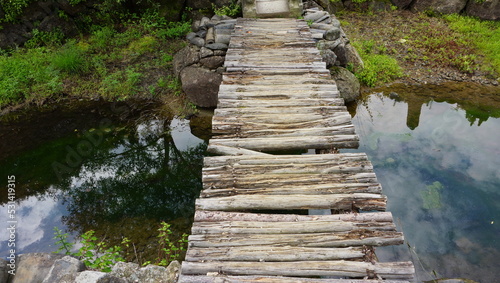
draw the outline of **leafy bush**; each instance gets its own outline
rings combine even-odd
[[[238,1],[232,1],[229,5],[218,8],[215,4],[212,4],[212,8],[215,14],[221,16],[225,15],[230,17],[234,17],[240,15],[242,11],[242,8],[240,4],[238,4]]]
[[[25,47],[30,48],[34,48],[44,46],[58,46],[62,44],[65,37],[65,36],[60,29],[54,29],[53,31],[49,32],[41,31],[37,29],[34,29],[30,32],[32,33],[32,37],[25,43]]]

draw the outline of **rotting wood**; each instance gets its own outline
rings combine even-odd
[[[280,151],[287,150],[316,149],[328,149],[333,147],[340,148],[357,148],[359,145],[359,139],[357,135],[338,135],[334,136],[292,137],[253,138],[239,139],[211,139],[210,142],[212,144],[235,147],[240,147],[260,151]]]

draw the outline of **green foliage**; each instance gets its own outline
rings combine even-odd
[[[231,17],[235,17],[241,14],[242,10],[241,6],[238,2],[233,0],[229,5],[218,8],[215,4],[212,4],[212,8],[215,14],[221,16],[225,15]]]
[[[59,72],[50,66],[50,54],[43,48],[14,51],[11,55],[6,54],[0,55],[0,108],[9,104],[16,103],[26,100],[41,103],[47,98],[54,94],[59,93],[62,89],[62,83]]]
[[[123,254],[126,258],[130,245],[130,240],[126,238],[122,240],[121,245],[116,245],[112,247],[108,247],[105,241],[95,236],[95,231],[90,230],[81,235],[81,246],[77,252],[72,251],[74,244],[67,241],[68,234],[62,232],[58,227],[54,227],[54,239],[59,247],[55,253],[64,252],[64,254],[77,257],[84,262],[87,267],[93,269],[105,272],[110,272],[113,265],[124,260]],[[171,261],[178,260],[183,252],[187,250],[188,234],[183,234],[179,240],[175,241],[171,241],[172,232],[168,223],[161,221],[158,236],[158,242],[160,246],[155,262],[147,261],[141,264],[145,265],[152,264],[163,266],[167,266]]]
[[[161,266],[166,266],[172,261],[179,259],[182,252],[186,250],[188,241],[187,239],[188,235],[184,233],[181,238],[176,243],[171,241],[170,238],[172,232],[170,228],[170,224],[166,223],[162,221],[161,226],[158,230],[159,232],[158,238],[159,238],[158,242],[160,245],[160,249],[158,255],[154,263],[148,261],[142,264],[144,265],[153,264]]]
[[[67,255],[78,257],[81,261],[85,263],[86,267],[91,269],[100,270],[104,272],[110,272],[113,265],[119,262],[125,261],[120,254],[122,248],[118,246],[108,247],[106,243],[100,240],[94,235],[96,231],[90,230],[81,235],[82,240],[81,241],[82,247],[76,252],[71,252],[74,244],[67,241],[68,234],[64,233],[57,227],[54,228],[55,234],[54,239],[56,239],[56,245],[60,245],[60,246],[55,253],[58,253],[62,251]],[[129,241],[125,238],[121,244],[128,245]]]
[[[191,31],[191,23],[189,22],[170,22],[165,28],[161,29],[157,32],[157,36],[163,39],[170,39],[181,38]]]
[[[27,7],[30,3],[34,1],[35,0],[0,0],[0,4],[5,14],[4,19],[0,18],[0,23],[3,22],[12,22],[16,21],[18,16],[22,13],[23,9]]]
[[[88,71],[88,64],[85,58],[84,52],[80,46],[76,45],[76,41],[72,41],[67,44],[55,54],[51,61],[53,67],[58,70],[68,73],[73,74],[80,74],[84,73]]]
[[[103,78],[101,85],[99,89],[99,93],[104,97],[108,99],[116,99],[123,100],[129,97],[134,95],[138,92],[139,88],[139,84],[143,75],[132,68],[127,68],[127,69],[114,72],[110,74]]]
[[[443,16],[452,30],[456,31],[465,36],[469,45],[475,46],[479,51],[482,54],[486,57],[480,65],[487,66],[486,69],[490,69],[500,75],[500,22],[479,20],[479,19],[473,17],[463,16],[455,14]],[[470,64],[478,58],[466,57],[470,54],[461,54],[462,59],[461,62],[457,63],[462,68],[468,69]]]
[[[63,42],[65,36],[60,29],[56,29],[50,32],[41,31],[37,29],[34,29],[30,32],[32,33],[32,37],[25,43],[25,47],[30,48],[34,48],[42,46],[60,46]]]
[[[377,45],[375,41],[371,40],[360,42],[353,42],[354,45],[362,58],[364,63],[364,67],[361,71],[355,72],[355,76],[360,80],[360,82],[370,87],[378,85],[381,83],[388,83],[404,75],[397,61],[397,60],[385,54],[386,50],[386,47],[382,45]]]

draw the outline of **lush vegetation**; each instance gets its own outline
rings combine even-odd
[[[356,76],[360,81],[363,84],[371,87],[381,83],[388,83],[404,75],[396,59],[387,54],[387,50],[384,45],[376,45],[375,40],[365,40],[360,42],[356,41],[352,42],[352,43],[362,58],[364,63],[364,67],[361,71],[354,72]]]
[[[187,247],[187,234],[183,234],[180,240],[174,241],[170,240],[172,232],[169,223],[161,222],[157,238],[160,246],[156,260],[152,261],[140,262],[140,257],[136,254],[136,250],[130,247],[134,245],[128,238],[123,238],[121,245],[117,245],[110,247],[107,246],[105,239],[100,239],[94,235],[96,231],[90,230],[80,236],[81,240],[81,247],[75,252],[73,249],[75,244],[68,241],[68,234],[63,232],[57,227],[54,228],[54,239],[59,247],[55,253],[63,252],[64,254],[73,256],[78,258],[84,262],[87,268],[106,272],[110,272],[113,265],[119,262],[124,262],[126,257],[130,257],[131,252],[138,263],[142,265],[154,264],[161,266],[168,266],[169,263],[180,258],[182,252],[186,251]]]
[[[444,15],[444,19],[448,21],[450,28],[465,36],[465,38],[485,56],[485,60],[479,63],[487,70],[485,71],[495,72],[500,75],[500,22],[496,21],[485,21],[470,17],[455,14],[451,15]]]
[[[0,109],[8,105],[26,102],[41,104],[50,99],[57,99],[64,96],[87,97],[101,97],[111,100],[121,100],[133,97],[157,98],[167,94],[179,94],[179,84],[171,73],[172,55],[186,44],[181,39],[190,29],[189,21],[177,22],[168,22],[153,9],[140,16],[130,15],[127,21],[118,24],[96,25],[91,26],[89,35],[83,35],[77,39],[65,40],[61,32],[57,30],[50,32],[33,31],[33,38],[26,43],[26,47],[10,51],[3,51],[0,55]]]

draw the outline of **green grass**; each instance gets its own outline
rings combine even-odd
[[[403,73],[396,59],[386,54],[385,46],[376,44],[376,42],[372,40],[366,40],[361,42],[355,41],[351,42],[360,55],[364,63],[364,69],[354,73],[361,83],[370,87],[376,86],[384,83],[388,83],[403,76]]]
[[[173,56],[184,45],[181,39],[190,29],[190,22],[180,22],[170,23],[153,11],[146,13],[141,17],[133,16],[118,26],[92,26],[90,35],[68,40],[62,37],[62,33],[55,31],[50,33],[35,31],[33,39],[29,41],[26,48],[21,48],[8,52],[0,51],[0,110],[8,106],[26,102],[41,104],[48,99],[57,99],[62,96],[77,97],[101,97],[108,100],[122,100],[134,97],[152,98],[161,95],[171,95],[178,94],[178,90],[158,82],[163,78],[171,75],[171,67]]]
[[[498,74],[500,74],[500,22],[488,21],[480,20],[476,18],[454,14],[442,16],[447,20],[450,28],[462,34],[483,54],[486,58],[485,62],[481,64],[487,64],[486,68],[490,68]]]

